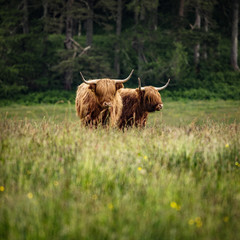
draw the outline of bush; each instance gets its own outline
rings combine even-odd
[[[11,85],[4,84],[0,79],[0,99],[11,99],[18,95],[26,92],[27,91],[27,87],[25,86],[19,86],[15,84]]]
[[[50,90],[48,91],[42,92],[38,92],[30,93],[26,95],[22,94],[17,95],[9,99],[10,98],[6,99],[6,98],[1,100],[1,104],[0,105],[8,105],[14,102],[15,103],[17,103],[29,105],[43,103],[52,103],[50,104],[59,103],[64,103],[69,102],[74,103],[75,95],[77,93],[73,92],[57,90]]]

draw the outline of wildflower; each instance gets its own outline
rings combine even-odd
[[[229,144],[226,144],[225,147],[228,148],[229,146]]]
[[[223,219],[223,220],[226,224],[229,220],[229,217],[227,216],[226,215]]]
[[[203,224],[202,225],[202,221],[200,217],[197,217],[195,220],[196,226],[199,228],[201,228]]]
[[[145,160],[149,159],[148,158],[145,154],[144,159]]]
[[[111,211],[113,209],[113,205],[114,204],[110,203],[109,202],[108,207]]]
[[[235,165],[238,166],[240,165],[236,160]]]
[[[0,192],[3,192],[5,190],[4,186],[0,186]]]
[[[177,203],[175,202],[171,202],[170,204],[171,208],[176,208],[177,207]]]
[[[179,205],[175,202],[171,202],[170,204],[171,208],[176,209],[178,211],[182,210],[181,209],[181,206]]]
[[[194,225],[198,228],[201,228],[203,224],[201,218],[199,217],[194,218],[196,219],[189,219],[188,224],[190,225]]]
[[[140,167],[138,167],[138,170],[141,171],[143,169]]]
[[[33,198],[33,195],[30,191],[27,195],[28,198],[31,199]]]
[[[58,181],[54,181],[54,186],[58,186],[59,184],[59,182]]]
[[[191,218],[188,222],[189,225],[193,225],[194,224],[194,220],[192,219]]]

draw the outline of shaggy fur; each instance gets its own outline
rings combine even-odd
[[[162,107],[162,103],[161,96],[157,90],[153,87],[149,86],[147,88],[146,86],[144,91],[140,91],[137,87],[137,89],[120,89],[119,92],[122,98],[123,103],[123,107],[122,114],[121,114],[118,126],[121,128],[133,126],[140,127],[145,127],[149,111],[150,112],[159,111]]]
[[[90,84],[90,85],[83,83],[80,85],[78,87],[76,95],[75,104],[77,115],[83,123],[87,126],[96,126],[99,124],[105,125],[108,124],[112,126],[117,125],[119,119],[122,111],[122,100],[119,93],[119,89],[123,87],[123,84],[119,83],[116,84],[113,80],[107,79],[101,79],[95,84]]]

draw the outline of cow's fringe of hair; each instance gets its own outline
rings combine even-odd
[[[139,91],[139,89],[121,89],[119,92],[122,98],[123,102],[123,110],[120,119],[119,124],[119,128],[132,127],[132,126],[139,127],[145,127],[146,125],[148,115],[149,111],[149,106],[154,105],[158,103],[161,101],[161,97],[158,91],[153,87],[149,86],[150,87],[145,87],[145,91]]]
[[[122,110],[122,100],[118,92],[117,91],[113,100],[113,107],[108,110],[109,109],[103,109],[100,105],[97,97],[93,91],[91,90],[87,84],[84,83],[79,86],[78,87],[76,95],[75,104],[76,112],[77,116],[81,119],[82,123],[87,126],[96,126],[100,124],[103,125],[116,126],[120,117]],[[102,88],[103,94],[107,94],[106,90]],[[111,92],[111,87],[110,90]]]

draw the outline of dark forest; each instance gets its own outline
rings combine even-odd
[[[240,99],[240,84],[238,60],[238,34],[239,0],[172,0],[166,1],[128,0],[18,0],[1,1],[0,18],[0,99],[13,99],[19,96],[42,92],[56,94],[75,93],[77,85],[81,84],[80,70],[86,79],[106,77],[113,78],[125,78],[134,69],[134,75],[126,85],[128,87],[137,87],[137,78],[141,77],[142,85],[160,86],[166,83],[167,79],[171,77],[171,82],[164,94],[169,97],[175,98],[206,99],[214,98],[231,99]]]

